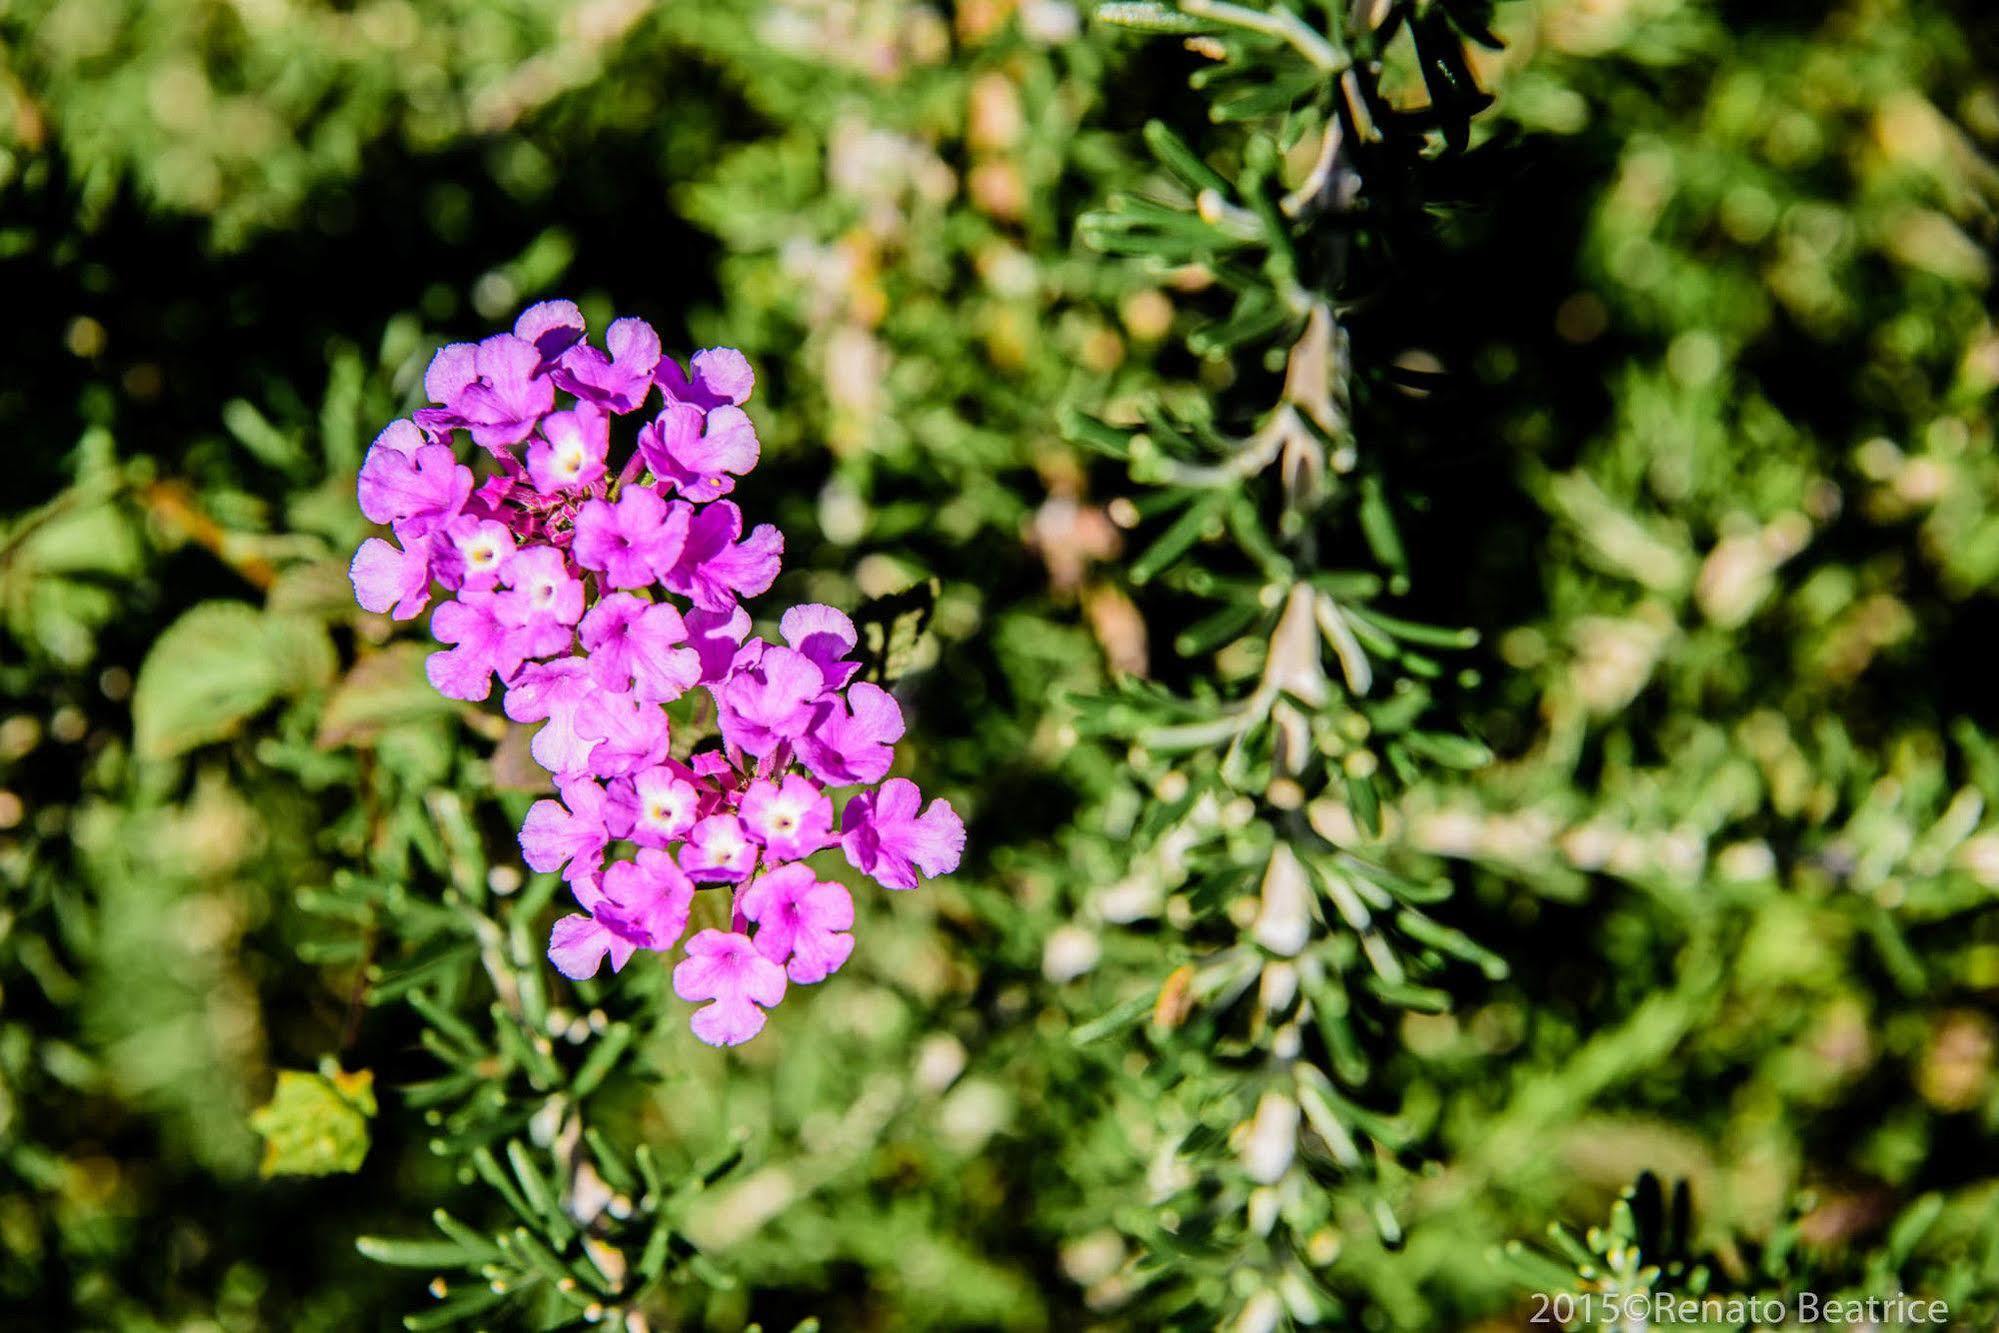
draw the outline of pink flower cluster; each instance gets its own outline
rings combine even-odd
[[[802,604],[783,613],[777,644],[755,637],[738,599],[766,592],[779,570],[783,536],[768,524],[748,533],[729,493],[760,457],[755,430],[743,408],[755,381],[745,357],[730,348],[698,352],[685,372],[640,319],[611,323],[602,350],[589,344],[577,306],[554,300],[525,310],[511,332],[440,349],[424,377],[432,405],[390,425],[372,445],[357,486],[361,510],[395,536],[366,540],[350,567],[358,602],[367,610],[412,619],[443,589],[430,629],[444,648],[427,659],[430,682],[451,699],[485,700],[498,679],[507,717],[540,726],[529,747],[561,796],[532,806],[519,836],[528,865],[561,873],[583,910],[555,923],[548,955],[572,979],[593,976],[607,956],[615,972],[638,950],[668,951],[681,941],[697,891],[732,892],[731,930],[703,929],[686,942],[673,982],[681,999],[706,1002],[691,1021],[702,1041],[730,1046],[756,1035],[790,983],[814,984],[838,969],[852,952],[853,901],[844,885],[820,879],[805,859],[837,843],[855,868],[895,890],[956,869],[965,839],[960,817],[940,798],[925,808],[914,783],[887,777],[904,722],[894,697],[857,676],[855,626],[836,608]],[[666,706],[697,687],[711,696],[721,744],[674,759]],[[613,465],[611,422],[646,407],[656,385],[663,407],[638,429],[628,457]],[[495,464],[481,481],[453,448],[461,431]],[[837,816],[828,788],[857,787]]]

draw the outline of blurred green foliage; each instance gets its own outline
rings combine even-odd
[[[1994,1317],[1990,1141],[1999,1124],[1999,766],[1981,648],[1999,561],[1990,269],[1999,203],[1999,32],[1970,0],[1743,5],[1707,0],[1512,0],[1486,18],[1475,4],[1301,6],[1299,21],[1358,52],[1380,144],[1357,138],[1339,207],[1286,209],[1347,95],[1304,39],[1247,37],[1188,5],[1120,15],[1178,35],[1135,38],[1054,0],[740,0],[701,6],[0,0],[0,425],[13,480],[0,538],[0,1311],[38,1327],[349,1329],[425,1320],[559,1327],[614,1315],[661,1327],[1266,1327],[1307,1317],[1377,1330],[1519,1325],[1534,1291],[1700,1269],[1718,1289],[1912,1289],[1946,1296],[1966,1328]],[[674,349],[729,342],[753,357],[766,459],[742,498],[789,531],[786,575],[766,603],[861,600],[936,578],[934,630],[903,693],[914,773],[968,814],[971,860],[924,893],[863,900],[854,961],[735,1056],[696,1046],[651,968],[572,988],[540,961],[555,883],[517,866],[520,737],[422,687],[422,642],[352,607],[353,473],[377,425],[414,403],[428,350],[549,293],[654,320]],[[1402,760],[1349,738],[1274,789],[1279,743],[1160,745],[1259,691],[1294,576],[1327,593],[1355,643],[1329,642],[1307,713],[1409,738]],[[262,1178],[259,1161],[324,1058],[373,1079],[372,1143],[353,1174]],[[1197,485],[1197,449],[1321,407],[1322,488],[1274,472]],[[1289,994],[1260,894],[1280,845],[1315,867],[1304,950],[1354,986]],[[1663,1241],[1650,1204],[1614,1202],[1643,1169],[1691,1183],[1691,1221]],[[1324,299],[1325,369],[1286,382]],[[1428,711],[1372,715],[1399,678]],[[1403,982],[1383,987],[1380,912]],[[1596,1237],[1542,1240],[1610,1213]]]

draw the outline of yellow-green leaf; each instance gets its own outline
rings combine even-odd
[[[251,1114],[250,1124],[266,1141],[261,1167],[262,1175],[323,1175],[354,1172],[361,1166],[369,1146],[368,1120],[378,1111],[370,1070],[344,1071],[329,1057],[317,1073],[293,1070],[279,1070],[272,1100]]]

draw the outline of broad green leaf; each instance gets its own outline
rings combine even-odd
[[[272,1100],[251,1114],[250,1125],[267,1141],[260,1171],[264,1176],[347,1174],[359,1168],[369,1148],[368,1120],[378,1111],[371,1070],[343,1071],[329,1057],[317,1073],[293,1070],[279,1070]]]
[[[53,659],[75,666],[89,661],[95,650],[95,632],[118,612],[120,588],[135,579],[143,567],[144,550],[132,520],[120,507],[108,502],[68,508],[70,491],[45,508],[24,516],[0,537],[0,606],[4,606],[7,629],[21,642],[34,645]]]
[[[338,665],[324,627],[304,617],[264,614],[246,603],[216,600],[193,607],[158,637],[140,669],[133,696],[135,742],[140,753],[147,758],[172,758],[202,745],[229,738],[248,720],[280,697],[327,683]]]

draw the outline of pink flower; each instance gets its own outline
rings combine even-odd
[[[741,1044],[761,1031],[766,1020],[763,1010],[781,1002],[786,988],[785,969],[761,954],[746,936],[709,929],[697,933],[685,946],[685,959],[673,970],[675,994],[687,1002],[714,1001],[697,1011],[690,1022],[694,1034],[703,1042],[720,1047]]]
[[[780,622],[780,633],[785,642],[818,666],[827,690],[837,690],[844,686],[859,669],[859,664],[844,660],[857,644],[857,632],[850,618],[835,608],[819,604],[804,604],[788,608]]]
[[[631,801],[631,839],[642,847],[666,848],[686,837],[699,817],[701,793],[686,769],[676,764],[668,763],[641,770],[630,777]]]
[[[434,439],[447,439],[451,431],[466,424],[457,407],[460,397],[478,378],[478,347],[470,343],[453,343],[440,348],[433,356],[424,376],[424,392],[433,402],[443,406],[419,409],[413,414],[415,424]]]
[[[370,444],[369,454],[371,458],[375,453],[383,451],[400,456],[404,461],[413,463],[418,453],[431,442],[409,421],[399,419],[389,423]],[[385,522],[389,520],[373,520],[379,522]]]
[[[615,505],[595,498],[585,503],[576,514],[572,551],[581,567],[604,572],[608,586],[620,589],[642,588],[654,582],[681,557],[689,532],[689,508],[683,503],[670,504],[649,488],[634,485],[623,488]]]
[[[547,497],[592,486],[605,475],[609,446],[609,417],[590,404],[579,404],[574,410],[550,413],[541,423],[543,438],[530,443],[527,452],[527,470],[537,490]]]
[[[958,866],[966,838],[962,822],[947,800],[936,799],[919,815],[921,795],[915,784],[904,779],[890,779],[877,790],[857,793],[842,811],[842,844],[850,864],[890,889],[911,889],[917,886],[917,870],[928,878],[948,873]]]
[[[641,944],[598,916],[609,899],[603,887],[604,873],[593,873],[578,878],[570,885],[577,901],[589,915],[571,914],[559,919],[552,929],[548,955],[560,972],[574,980],[581,980],[593,976],[608,954],[614,974],[620,970]]]
[[[704,349],[686,369],[662,356],[657,334],[640,320],[618,319],[594,348],[574,303],[548,300],[523,311],[511,332],[439,349],[423,378],[431,403],[377,437],[356,484],[362,510],[394,535],[365,540],[349,568],[357,600],[369,610],[414,618],[444,589],[430,626],[443,647],[425,665],[433,685],[452,699],[485,699],[499,677],[508,718],[536,728],[529,750],[555,778],[559,798],[534,802],[519,831],[526,864],[569,881],[581,910],[560,918],[549,937],[550,961],[574,979],[622,968],[638,950],[671,951],[683,932],[698,882],[736,885],[734,931],[702,930],[673,974],[679,995],[707,1003],[693,1019],[702,1040],[731,1045],[757,1033],[791,981],[810,985],[838,969],[852,953],[853,900],[843,886],[819,880],[801,860],[838,840],[853,863],[895,889],[957,866],[965,830],[946,801],[923,808],[914,785],[899,780],[852,797],[838,833],[825,784],[875,784],[888,773],[905,723],[893,697],[857,677],[855,624],[829,605],[794,606],[782,616],[779,644],[750,638],[751,619],[738,600],[767,591],[779,570],[784,538],[768,524],[745,535],[743,513],[723,497],[760,459],[755,426],[741,409],[755,385],[749,361],[731,349]],[[722,737],[675,760],[666,708],[698,684],[707,688]],[[612,419],[642,411],[657,383],[665,406],[621,446]],[[457,462],[452,435],[464,429],[492,456],[481,476]],[[687,714],[697,726],[706,709],[697,699]]]
[[[606,795],[602,786],[587,777],[558,778],[556,784],[562,800],[538,800],[530,809],[519,836],[526,863],[537,872],[562,870],[564,879],[574,884],[597,874],[611,833],[606,824]]]
[[[583,339],[586,331],[585,322],[579,308],[571,301],[558,299],[537,303],[525,309],[517,319],[513,332],[516,337],[534,345],[541,359],[536,374],[548,372],[567,350]]]
[[[740,882],[747,878],[754,866],[758,848],[748,837],[739,819],[733,814],[716,814],[697,821],[682,848],[680,863],[684,871],[694,880],[706,882]]]
[[[669,725],[664,711],[658,705],[639,701],[630,695],[608,691],[598,687],[587,691],[577,709],[576,726],[580,736],[597,742],[589,756],[589,770],[600,776],[623,776],[658,764],[667,757],[670,747]]]
[[[725,405],[705,414],[698,408],[685,402],[671,402],[653,422],[638,433],[637,447],[651,473],[693,502],[707,502],[728,494],[734,489],[734,477],[751,471],[759,460],[759,445],[752,422],[740,408]]]
[[[514,536],[504,524],[467,513],[452,520],[443,530],[444,541],[436,546],[436,577],[448,588],[492,589],[505,575],[516,548]]]
[[[386,429],[371,447],[359,475],[357,489],[361,510],[371,521],[393,525],[398,536],[406,540],[433,532],[457,516],[471,496],[474,480],[471,470],[457,463],[449,445],[424,443],[421,434],[408,422],[399,420]]]
[[[788,648],[767,646],[755,639],[740,652],[730,677],[713,693],[717,704],[719,724],[728,743],[758,757],[769,755],[781,741],[800,737],[813,720],[813,706],[825,688],[818,668],[802,654]]]
[[[429,655],[425,668],[432,685],[447,697],[469,701],[484,700],[490,692],[492,677],[511,678],[528,655],[518,628],[501,615],[500,593],[464,591],[455,600],[443,603],[432,616],[431,627],[435,638],[453,648]]]
[[[741,352],[730,348],[716,348],[696,352],[691,363],[691,378],[669,357],[657,365],[656,378],[668,400],[688,403],[706,410],[726,405],[739,406],[749,398],[754,386],[754,372]]]
[[[899,705],[887,691],[864,681],[849,686],[844,703],[835,695],[819,701],[813,718],[798,744],[800,758],[815,777],[832,786],[877,782],[886,775],[894,760],[893,744],[904,734],[904,723]]]
[[[775,962],[788,962],[789,980],[801,984],[814,984],[838,969],[852,953],[853,939],[848,933],[854,922],[853,900],[840,884],[818,881],[808,867],[794,862],[759,876],[741,895],[738,906],[744,917],[759,924],[753,942],[760,953]]]
[[[641,848],[633,861],[614,863],[605,870],[601,883],[607,900],[591,910],[596,917],[644,949],[665,950],[676,944],[685,928],[696,887],[665,851]]]
[[[477,444],[493,452],[524,440],[553,406],[554,383],[540,372],[541,356],[534,344],[511,334],[496,334],[477,344],[474,361],[478,379],[463,386],[446,406],[454,410]]]
[[[694,753],[689,760],[689,766],[697,776],[723,786],[738,784],[741,776],[725,752],[711,749]]]
[[[615,320],[606,331],[607,353],[582,342],[565,353],[555,374],[555,383],[580,399],[601,405],[609,411],[621,414],[635,411],[650,393],[654,369],[662,356],[659,336],[647,322],[633,317]]]
[[[535,761],[551,773],[560,776],[588,772],[591,753],[601,738],[584,737],[577,728],[579,710],[593,689],[585,659],[571,656],[525,665],[508,686],[503,708],[509,718],[521,723],[545,722],[529,744]]]
[[[430,600],[430,538],[412,538],[403,549],[384,539],[370,537],[358,549],[349,570],[358,603],[369,612],[390,614],[397,620],[407,620],[419,615]]]
[[[700,665],[699,683],[711,684],[720,680],[728,674],[735,655],[747,636],[751,624],[750,617],[738,606],[733,604],[723,612],[696,608],[687,612],[684,619],[689,645],[698,654]]]
[[[783,550],[783,536],[771,525],[760,525],[747,539],[736,542],[742,531],[742,514],[732,502],[721,501],[701,507],[688,525],[683,545],[676,550],[674,559],[660,571],[660,579],[671,591],[690,598],[700,608],[717,611],[730,609],[738,596],[756,596],[767,590],[777,575]]]
[[[513,462],[509,456],[502,455],[499,460],[504,469],[489,476],[475,487],[469,508],[488,514],[501,514],[511,518],[518,516],[509,510],[530,488],[522,484],[525,479],[518,467],[508,466]],[[516,536],[524,538],[526,534],[522,529],[516,529]]]
[[[477,344],[451,344],[439,350],[425,374],[425,391],[440,407],[419,409],[414,422],[437,439],[455,428],[468,428],[475,442],[498,456],[528,436],[553,406],[554,385],[545,372],[542,355],[535,343],[513,334],[496,334]]]
[[[663,951],[672,947],[684,931],[695,888],[664,852],[644,850],[633,861],[615,863],[605,868],[600,878],[582,878],[572,886],[589,916],[569,915],[555,923],[548,955],[563,974],[578,980],[594,975],[608,953],[617,972],[636,949]]]
[[[560,973],[575,981],[595,976],[608,953],[613,973],[620,971],[638,946],[596,918],[579,914],[569,914],[559,919],[552,928],[548,956]]]
[[[573,577],[561,552],[550,546],[534,546],[517,551],[508,561],[504,581],[513,591],[501,595],[499,605],[501,618],[519,630],[525,657],[542,657],[569,651],[573,641],[573,627],[583,614],[584,590],[580,581]]]
[[[815,784],[796,774],[787,774],[781,784],[768,781],[754,781],[742,795],[739,818],[752,837],[765,847],[767,861],[791,861],[807,856],[832,843],[832,803]]]
[[[604,596],[582,619],[579,629],[582,644],[589,654],[592,675],[605,689],[631,691],[641,700],[663,704],[677,699],[701,677],[701,661],[696,649],[682,646],[688,637],[681,613],[667,603],[650,603],[629,593],[614,593]]]

